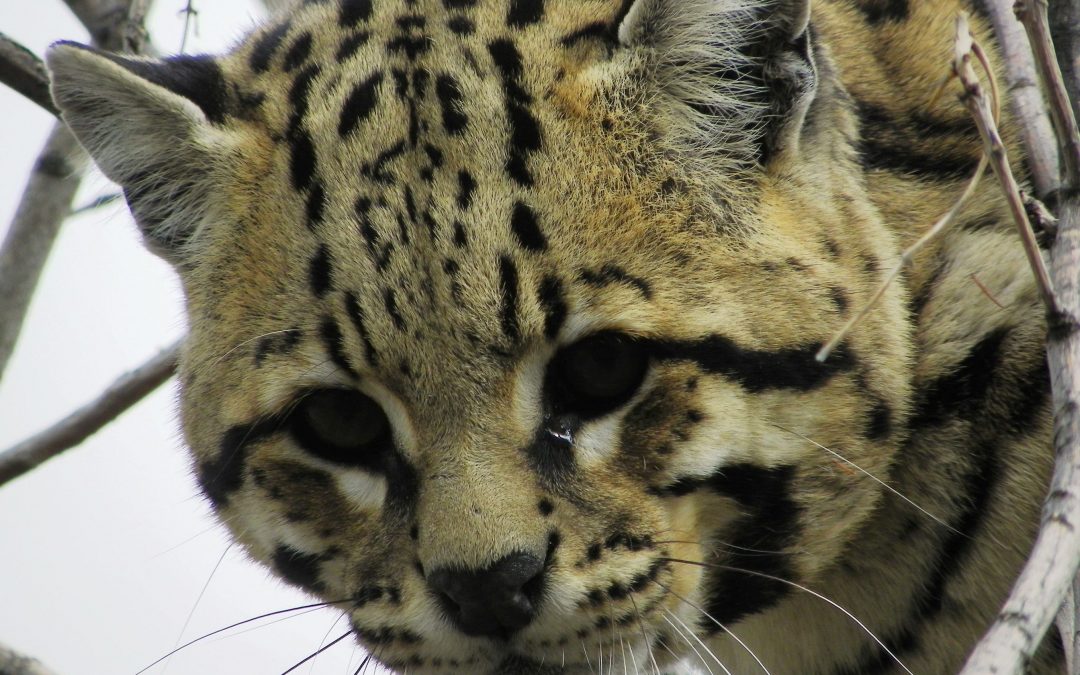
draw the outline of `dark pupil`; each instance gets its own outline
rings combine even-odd
[[[642,344],[622,335],[609,333],[589,337],[571,346],[558,356],[558,374],[561,381],[561,404],[570,409],[565,412],[574,412],[586,417],[605,414],[630,398],[641,384],[648,366],[648,353]]]
[[[344,463],[367,463],[364,451],[389,441],[390,432],[389,423],[381,407],[369,397],[357,391],[342,389],[327,389],[316,391],[306,396],[299,404],[293,416],[292,429],[294,437],[308,451],[327,460]]]

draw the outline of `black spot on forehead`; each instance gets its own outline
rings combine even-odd
[[[291,26],[290,21],[285,21],[263,35],[255,43],[249,58],[249,65],[255,73],[262,73],[268,69],[270,62]]]
[[[547,240],[540,227],[537,215],[533,209],[522,202],[518,202],[514,207],[511,219],[511,229],[521,246],[527,250],[537,252],[544,251],[547,247]]]
[[[329,291],[331,287],[332,269],[332,263],[329,248],[324,244],[319,247],[317,252],[311,260],[309,267],[309,280],[312,291],[318,298],[324,297]]]
[[[339,62],[344,62],[350,58],[365,44],[370,40],[370,33],[366,31],[361,31],[350,36],[341,42],[335,58]]]
[[[500,258],[500,284],[502,291],[502,300],[500,314],[502,331],[512,342],[516,342],[520,337],[520,330],[518,322],[519,281],[517,268],[512,259],[505,255]]]
[[[290,72],[304,64],[309,57],[311,52],[313,38],[310,32],[305,32],[297,38],[287,52],[285,58],[283,66],[285,70]]]
[[[443,123],[447,133],[453,135],[462,133],[468,125],[468,117],[464,111],[463,97],[456,79],[448,75],[440,75],[436,81],[436,93],[442,107],[442,113]]]
[[[549,340],[553,340],[558,334],[564,322],[568,312],[568,308],[565,300],[561,280],[553,275],[544,276],[539,288],[538,295],[539,301],[544,310],[545,316],[544,334]]]
[[[382,72],[378,71],[356,85],[347,98],[340,116],[338,131],[340,136],[344,137],[350,134],[360,123],[368,118],[377,105],[379,89],[384,76]]]
[[[339,24],[344,27],[352,27],[363,21],[367,21],[371,18],[373,11],[373,0],[340,0]]]
[[[510,27],[517,28],[522,28],[529,25],[537,23],[542,19],[544,12],[544,0],[511,0],[509,11],[507,17],[507,23]]]

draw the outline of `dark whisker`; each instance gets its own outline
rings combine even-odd
[[[201,641],[237,627],[274,616],[311,609],[351,602],[351,597],[346,599],[316,603],[270,612],[238,622],[232,624],[205,634],[186,643],[174,649],[134,674],[140,675],[173,655]]]
[[[319,655],[352,635],[352,631],[348,631],[336,639],[317,650],[282,673],[281,675],[287,675],[293,672],[299,667],[315,658]]]

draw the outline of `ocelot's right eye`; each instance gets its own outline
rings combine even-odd
[[[330,388],[313,391],[302,398],[288,418],[289,429],[296,442],[313,455],[325,460],[344,465],[367,467],[379,464],[378,455],[392,446],[391,425],[380,405],[371,398],[355,390]]]

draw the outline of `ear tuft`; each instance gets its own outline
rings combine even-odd
[[[730,169],[766,164],[797,144],[805,113],[816,91],[816,74],[810,46],[810,0],[634,0],[627,9],[617,33],[623,47],[641,51],[648,62],[653,85],[666,95],[673,142]]]
[[[194,237],[205,218],[221,135],[214,132],[213,123],[224,121],[227,113],[225,80],[218,65],[208,57],[182,57],[160,60],[113,55],[73,42],[55,42],[45,56],[51,77],[52,94],[64,120],[107,177],[120,185],[150,248],[175,264],[187,259]]]

